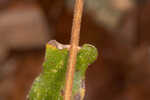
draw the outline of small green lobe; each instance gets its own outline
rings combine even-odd
[[[28,96],[28,100],[63,100],[63,94],[65,83],[65,78],[67,67],[67,62],[69,53],[67,49],[58,49],[55,47],[49,44],[47,44],[46,49],[45,60],[43,64],[43,70],[39,76],[36,79],[33,84]],[[84,44],[80,50],[78,51],[77,58],[76,69],[74,77],[73,92],[72,100],[75,100],[74,97],[77,94],[81,94],[81,88],[82,82],[85,78],[85,74],[86,70],[87,69],[89,64],[93,63],[96,59],[98,54],[97,51],[97,49],[93,46],[89,44]]]

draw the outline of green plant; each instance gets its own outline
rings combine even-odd
[[[69,53],[69,45],[63,45],[53,40],[54,41],[50,41],[46,46],[46,53],[45,60],[43,64],[43,70],[39,76],[38,76],[34,82],[30,91],[28,97],[29,100],[63,100],[65,84],[66,74],[68,57]],[[76,67],[74,75],[73,85],[72,94],[71,100],[83,100],[85,92],[84,79],[85,81],[85,73],[87,68],[89,64],[93,63],[96,59],[98,54],[97,53],[97,49],[93,46],[89,44],[85,44],[80,48],[78,48],[77,58]]]

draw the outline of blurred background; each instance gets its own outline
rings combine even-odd
[[[86,80],[86,95],[85,100],[150,100],[150,44],[150,1],[148,0],[85,0],[84,12],[83,16],[81,32],[80,45],[85,43],[89,43],[94,45],[98,48],[99,54],[97,61],[88,68]],[[42,63],[44,59],[45,45],[49,40],[54,39],[64,44],[68,44],[70,39],[70,35],[72,23],[73,13],[73,8],[74,0],[0,0],[0,100],[25,100],[32,83],[35,78],[39,74],[42,69]]]

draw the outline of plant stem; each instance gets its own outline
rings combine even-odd
[[[70,46],[69,56],[67,69],[66,80],[64,96],[64,100],[71,100],[72,92],[72,91],[74,76],[76,62],[76,58],[78,50],[79,41],[80,35],[81,19],[82,17],[83,7],[84,3],[83,0],[76,0],[75,3],[74,14],[73,23],[71,35],[71,39],[70,43],[71,47]]]

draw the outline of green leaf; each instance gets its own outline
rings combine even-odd
[[[40,75],[36,78],[29,93],[28,98],[30,100],[63,100],[64,90],[65,83],[65,79],[67,67],[68,55],[69,51],[68,50],[69,46],[60,44],[57,42],[53,40],[54,41],[50,41],[46,46],[46,51],[45,60],[43,64],[43,70]],[[97,53],[97,49],[93,46],[89,44],[85,44],[79,50],[77,56],[76,70],[75,71],[73,88],[72,93],[73,93],[72,98],[72,100],[83,100],[85,92],[85,88],[84,84],[85,76],[86,69],[87,69],[89,64],[93,63],[96,59],[98,54]]]

